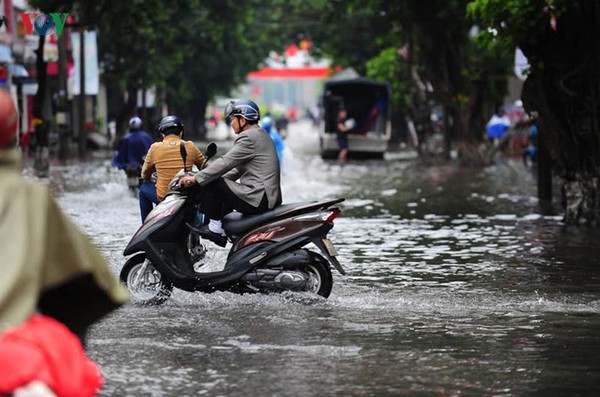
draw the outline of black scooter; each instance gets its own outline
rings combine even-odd
[[[334,205],[343,202],[344,198],[283,205],[259,215],[245,216],[237,212],[230,213],[222,220],[223,228],[232,244],[224,269],[216,272],[201,272],[195,271],[205,258],[209,241],[203,241],[198,234],[198,208],[192,189],[178,189],[178,180],[188,173],[185,166],[185,150],[182,145],[183,169],[171,181],[169,194],[149,215],[124,250],[124,256],[130,256],[120,272],[120,280],[126,284],[134,299],[139,302],[149,304],[161,304],[168,299],[174,287],[187,291],[198,291],[202,292],[227,291],[235,293],[263,293],[289,291],[306,291],[327,298],[331,293],[333,281],[331,267],[335,267],[342,275],[346,274],[336,257],[336,250],[326,234],[334,227],[333,221],[342,211]],[[216,154],[216,144],[210,143],[204,156],[208,159]],[[304,248],[311,242],[319,249],[320,253]]]

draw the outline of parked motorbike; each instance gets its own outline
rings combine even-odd
[[[126,284],[135,301],[148,304],[161,304],[169,298],[174,287],[187,291],[211,292],[228,291],[235,293],[264,293],[290,291],[305,291],[327,298],[331,293],[333,282],[331,266],[344,276],[345,272],[336,257],[336,251],[328,235],[341,211],[335,205],[342,202],[344,198],[282,205],[259,215],[247,216],[237,212],[230,213],[223,219],[222,224],[231,245],[223,270],[214,272],[197,272],[212,242],[202,240],[199,234],[198,205],[194,197],[194,190],[197,186],[190,188],[178,188],[179,179],[188,173],[185,164],[185,149],[182,145],[183,169],[171,181],[169,194],[149,215],[124,250],[124,256],[129,256],[120,273],[120,280]],[[216,153],[216,144],[210,143],[204,156],[208,159]],[[316,252],[305,247],[312,242],[321,252]]]

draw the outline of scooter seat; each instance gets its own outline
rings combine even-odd
[[[244,215],[239,212],[233,212],[226,215],[222,221],[222,226],[227,234],[239,234],[256,226],[276,219],[312,211],[318,208],[325,208],[345,200],[342,198],[329,200],[297,203],[285,204],[263,213],[256,215]]]

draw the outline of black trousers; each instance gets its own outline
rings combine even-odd
[[[204,186],[199,188],[197,198],[200,203],[200,211],[210,219],[221,220],[227,214],[235,210],[245,215],[253,215],[268,211],[268,201],[265,193],[258,207],[252,206],[234,194],[229,188],[222,177]]]

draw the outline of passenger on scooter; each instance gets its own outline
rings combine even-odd
[[[158,125],[157,130],[163,138],[161,142],[154,143],[149,149],[143,164],[141,175],[144,181],[141,187],[139,196],[141,216],[143,222],[152,209],[153,205],[163,200],[168,190],[168,185],[178,171],[185,167],[191,168],[195,164],[199,169],[204,161],[204,156],[192,141],[183,141],[184,125],[181,118],[171,115],[163,118]],[[186,164],[183,163],[180,148],[181,143],[185,147],[187,155]],[[151,180],[153,172],[156,172],[156,185]]]
[[[220,246],[226,246],[227,238],[221,226],[221,219],[227,214],[235,210],[247,215],[252,215],[261,213],[281,205],[282,199],[280,180],[280,167],[275,146],[267,131],[259,127],[260,113],[257,104],[248,100],[230,101],[225,110],[225,116],[237,135],[233,147],[222,156],[211,163],[211,166],[195,174],[182,177],[179,182],[179,186],[188,188],[195,184],[200,185],[199,194],[201,210],[210,220],[209,224],[203,226],[200,230],[201,237],[208,239]]]

